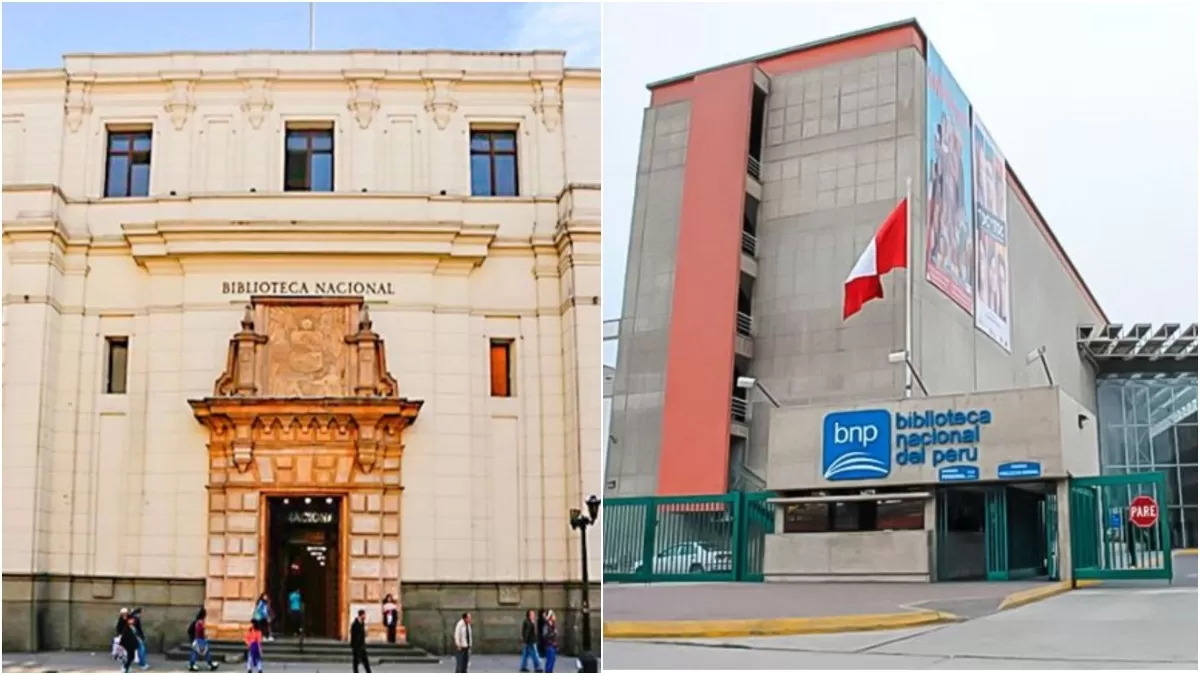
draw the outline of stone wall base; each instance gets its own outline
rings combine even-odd
[[[4,574],[3,579],[3,651],[10,652],[65,650],[108,650],[119,609],[143,607],[143,625],[151,652],[161,653],[164,648],[186,640],[186,629],[205,599],[205,579],[87,577],[60,575]],[[401,581],[400,601],[408,642],[436,654],[452,654],[453,628],[463,612],[471,612],[477,653],[517,653],[522,622],[527,609],[552,609],[559,616],[560,653],[575,654],[582,648],[581,584],[561,582],[526,583]],[[600,583],[592,583],[590,590],[592,649],[599,655],[602,631]]]

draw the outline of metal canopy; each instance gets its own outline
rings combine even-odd
[[[1173,360],[1195,359],[1197,352],[1197,339],[1200,335],[1200,329],[1196,323],[1185,326],[1177,323],[1164,323],[1156,329],[1149,323],[1138,323],[1126,329],[1123,324],[1087,325],[1079,326],[1077,334],[1077,346],[1081,354],[1095,364],[1117,361],[1135,361],[1152,362],[1166,359]]]

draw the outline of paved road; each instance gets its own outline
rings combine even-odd
[[[965,582],[930,584],[916,583],[815,583],[798,582],[751,584],[740,583],[638,584],[606,585],[604,589],[604,620],[609,621],[646,621],[724,619],[749,619],[893,613],[921,609],[941,610],[968,618],[992,613],[1006,595],[1041,585],[1047,582]]]
[[[1193,587],[1160,587],[1156,588],[1083,589],[1026,606],[961,623],[909,630],[766,638],[676,641],[605,641],[606,667],[613,670],[640,669],[940,669],[1197,669],[1197,589]]]
[[[120,672],[120,666],[106,655],[83,652],[52,652],[35,654],[3,654],[3,672],[49,673]],[[445,657],[440,664],[395,664],[373,665],[373,671],[383,673],[454,673],[454,660]],[[519,656],[476,655],[471,659],[471,672],[516,672],[519,661]],[[268,672],[290,672],[301,673],[324,672],[350,672],[351,665],[348,659],[345,664],[320,664],[267,662],[264,669]],[[152,672],[183,672],[187,670],[187,662],[170,662],[151,656]],[[564,657],[558,660],[556,672],[575,672],[577,668],[574,657]],[[245,671],[244,664],[222,664],[218,672],[240,673]],[[134,672],[142,672],[135,667]]]

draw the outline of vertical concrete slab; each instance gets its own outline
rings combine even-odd
[[[637,176],[619,339],[619,349],[613,387],[609,451],[606,462],[606,494],[616,496],[654,494],[657,485],[659,449],[662,441],[663,396],[665,391],[668,336],[674,287],[676,250],[679,228],[691,106],[688,100],[646,109]]]

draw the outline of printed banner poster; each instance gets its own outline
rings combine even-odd
[[[978,117],[974,115],[972,141],[976,244],[977,278],[975,300],[975,321],[977,327],[1007,351],[1011,352],[1011,316],[1007,235],[1006,181],[1005,160],[994,141]]]
[[[926,279],[969,313],[973,313],[974,258],[973,207],[972,196],[970,103],[931,44],[927,50],[927,186]]]

